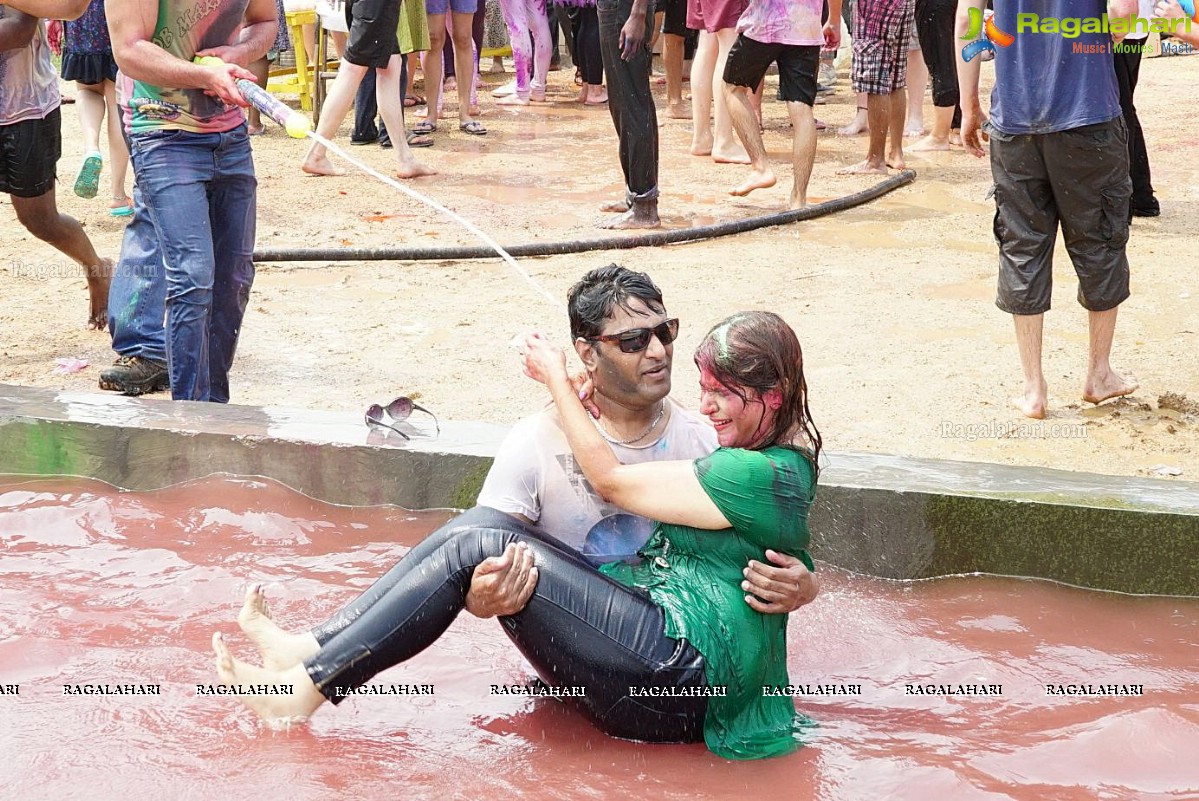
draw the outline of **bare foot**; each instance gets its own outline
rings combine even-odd
[[[735,196],[745,196],[757,189],[772,187],[776,182],[776,178],[772,171],[765,169],[760,171],[756,170],[752,170],[747,179],[737,186],[729,190],[729,194]]]
[[[584,101],[585,105],[593,106],[606,104],[608,101],[608,94],[606,88],[602,86],[591,86],[587,97]]]
[[[318,176],[339,176],[347,174],[345,170],[333,164],[325,154],[319,156],[315,156],[310,153],[305,159],[302,165],[302,171],[308,174]]]
[[[743,148],[735,147],[718,151],[714,149],[711,155],[715,163],[739,164],[749,164],[750,160],[748,155]]]
[[[684,102],[668,104],[668,117],[674,119],[690,119],[692,114],[690,105]]]
[[[864,114],[859,114],[850,124],[838,129],[838,134],[845,136],[858,136],[869,132],[869,126],[866,118]]]
[[[500,97],[495,101],[496,105],[503,106],[523,106],[530,104],[530,99],[528,96],[522,97],[515,93]]]
[[[1099,404],[1108,399],[1130,395],[1139,388],[1139,383],[1132,379],[1127,379],[1109,369],[1103,374],[1089,376],[1084,387],[1083,400],[1093,404]]]
[[[909,138],[916,137],[921,137],[926,134],[926,130],[922,124],[914,124],[910,123],[905,127],[904,136]]]
[[[951,145],[958,146],[962,146],[962,141],[959,129],[954,129],[950,134],[948,140]]]
[[[706,132],[696,131],[693,135],[693,139],[689,154],[696,156],[711,156],[713,148],[713,137],[710,129]]]
[[[931,134],[907,146],[908,150],[921,152],[930,151],[948,151],[950,147],[948,138],[944,139],[939,139]]]
[[[529,98],[530,101],[534,103],[548,103],[547,97],[545,92],[531,92]],[[471,113],[478,113],[476,110]]]
[[[903,153],[888,155],[885,162],[887,167],[898,170],[904,170],[906,167],[906,163],[902,154]]]
[[[865,160],[856,164],[837,170],[838,175],[880,174],[885,175],[889,172],[885,163],[880,164],[872,162],[869,160]]]
[[[1044,419],[1046,415],[1047,399],[1047,385],[1043,380],[1038,388],[1026,387],[1023,395],[1012,399],[1013,405],[1027,417],[1034,419]]]
[[[793,193],[789,199],[788,210],[795,210],[807,207],[808,203],[806,195],[800,196]]]
[[[604,212],[613,213],[624,213],[630,210],[630,204],[624,200],[618,200],[614,201],[609,201],[600,205],[600,210]]]
[[[396,173],[398,177],[407,179],[437,174],[437,171],[414,159],[406,161],[401,159],[397,167]]]
[[[279,627],[271,617],[262,584],[256,584],[247,590],[243,606],[237,617],[238,625],[259,651],[263,659],[264,667],[269,670],[281,671],[301,663],[314,655],[320,650],[320,646],[310,632],[292,634]]]
[[[239,700],[267,722],[296,722],[304,720],[318,708],[324,699],[308,677],[302,665],[283,672],[272,671],[245,663],[232,657],[220,632],[213,634],[212,646],[216,656],[215,663],[217,673],[221,683],[227,686],[252,688],[261,691],[254,694],[238,694]]]
[[[87,268],[87,282],[89,297],[89,310],[87,328],[91,330],[103,331],[107,328],[109,288],[114,267],[114,261],[110,258],[101,258],[99,265]]]
[[[655,208],[652,215],[633,207],[614,219],[608,220],[598,224],[597,227],[604,229],[616,230],[633,229],[650,229],[660,227],[661,223]]]

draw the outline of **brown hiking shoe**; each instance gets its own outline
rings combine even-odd
[[[133,396],[169,389],[169,377],[166,365],[144,358],[133,356],[131,357],[119,357],[112,366],[100,372],[99,385],[101,389]]]

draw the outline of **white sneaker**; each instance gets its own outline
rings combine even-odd
[[[491,95],[498,98],[513,95],[516,91],[516,81],[514,80],[492,91]]]

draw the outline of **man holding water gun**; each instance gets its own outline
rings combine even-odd
[[[166,268],[166,355],[173,399],[224,402],[229,400],[228,376],[255,272],[251,258],[255,240],[256,180],[238,79],[255,80],[247,65],[267,53],[278,28],[274,0],[126,0],[108,5],[108,19],[115,58],[120,68],[118,95],[140,199],[127,231],[115,282],[131,270]],[[212,56],[225,62],[216,67],[193,63],[197,56]],[[132,307],[114,311],[118,316],[139,314],[135,295]]]

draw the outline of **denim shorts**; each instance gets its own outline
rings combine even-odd
[[[477,12],[479,5],[479,0],[426,0],[426,8],[428,14],[444,14],[450,11],[460,14],[473,14]]]

